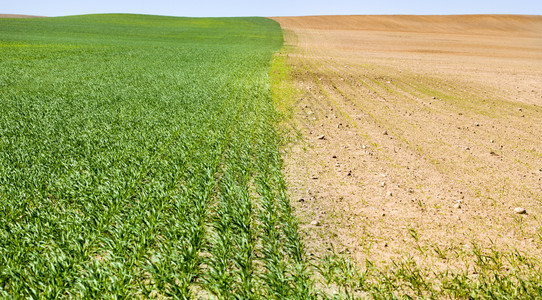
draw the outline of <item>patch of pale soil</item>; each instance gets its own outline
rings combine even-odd
[[[14,14],[0,14],[0,18],[38,18],[42,16],[25,15],[15,14]]]
[[[296,104],[293,122],[304,138],[285,150],[285,166],[291,197],[309,253],[319,257],[329,249],[349,254],[360,263],[368,259],[378,264],[387,264],[408,254],[420,263],[445,268],[463,265],[475,245],[507,251],[513,249],[532,255],[542,255],[542,16],[323,16],[318,17],[276,17],[284,29],[286,42],[296,47],[289,59],[301,95]],[[526,208],[527,214],[514,213],[516,207]]]

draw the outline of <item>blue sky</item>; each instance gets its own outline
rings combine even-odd
[[[85,1],[77,0],[0,0],[0,13],[27,14],[49,16],[55,16],[97,13],[136,13],[179,16],[209,17],[222,16],[287,16],[337,14],[529,14],[542,15],[542,0],[518,0],[512,1],[492,0],[449,0],[445,1],[435,0],[389,0],[385,1],[373,0],[364,1],[344,0],[269,0],[263,1],[251,0],[231,0],[227,1],[213,0],[102,0]]]

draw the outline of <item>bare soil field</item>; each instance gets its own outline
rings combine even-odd
[[[299,93],[291,124],[302,137],[284,150],[285,169],[293,205],[301,223],[301,230],[310,254],[317,258],[329,250],[348,254],[360,263],[368,259],[381,266],[409,255],[419,264],[447,268],[462,268],[468,264],[474,249],[517,250],[528,255],[542,255],[542,16],[507,16],[475,15],[471,16],[345,16],[275,17],[285,31],[286,44],[292,45],[288,57]]]
[[[0,14],[0,18],[38,18],[42,16],[25,15],[15,14],[14,14]]]

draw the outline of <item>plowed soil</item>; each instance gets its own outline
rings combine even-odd
[[[513,249],[532,255],[542,255],[542,16],[503,16],[475,15],[471,16],[348,16],[276,17],[284,29],[286,41],[293,48],[288,54],[299,95],[292,124],[303,137],[285,150],[285,167],[293,203],[309,253],[317,257],[329,250],[349,254],[360,263],[368,259],[380,265],[409,255],[419,263],[452,267],[466,264],[472,248],[481,247],[509,251]],[[524,208],[527,214],[518,214],[513,210],[519,207]]]

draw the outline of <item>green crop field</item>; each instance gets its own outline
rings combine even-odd
[[[272,54],[282,46],[282,34],[277,22],[262,18],[180,18],[136,15],[88,15],[54,18],[0,20],[0,296],[44,298],[66,297],[113,298],[152,297],[288,298],[313,296],[307,264],[285,191],[278,148],[279,138],[274,128],[277,116],[270,98],[268,73]]]
[[[299,138],[300,132],[291,123],[299,91],[295,87],[289,47],[282,48],[283,38],[279,24],[266,18],[185,18],[119,14],[26,19],[0,19],[0,299],[32,299],[81,298],[280,299],[423,298],[498,299],[539,298],[542,293],[542,274],[540,259],[513,250],[506,252],[474,246],[471,252],[458,254],[469,258],[464,269],[436,269],[419,265],[409,254],[382,267],[367,259],[364,265],[353,261],[346,251],[336,253],[333,246],[322,245],[324,255],[305,255],[286,191],[279,148]],[[409,230],[421,254],[436,252],[444,264],[452,249],[420,247],[416,229]]]

